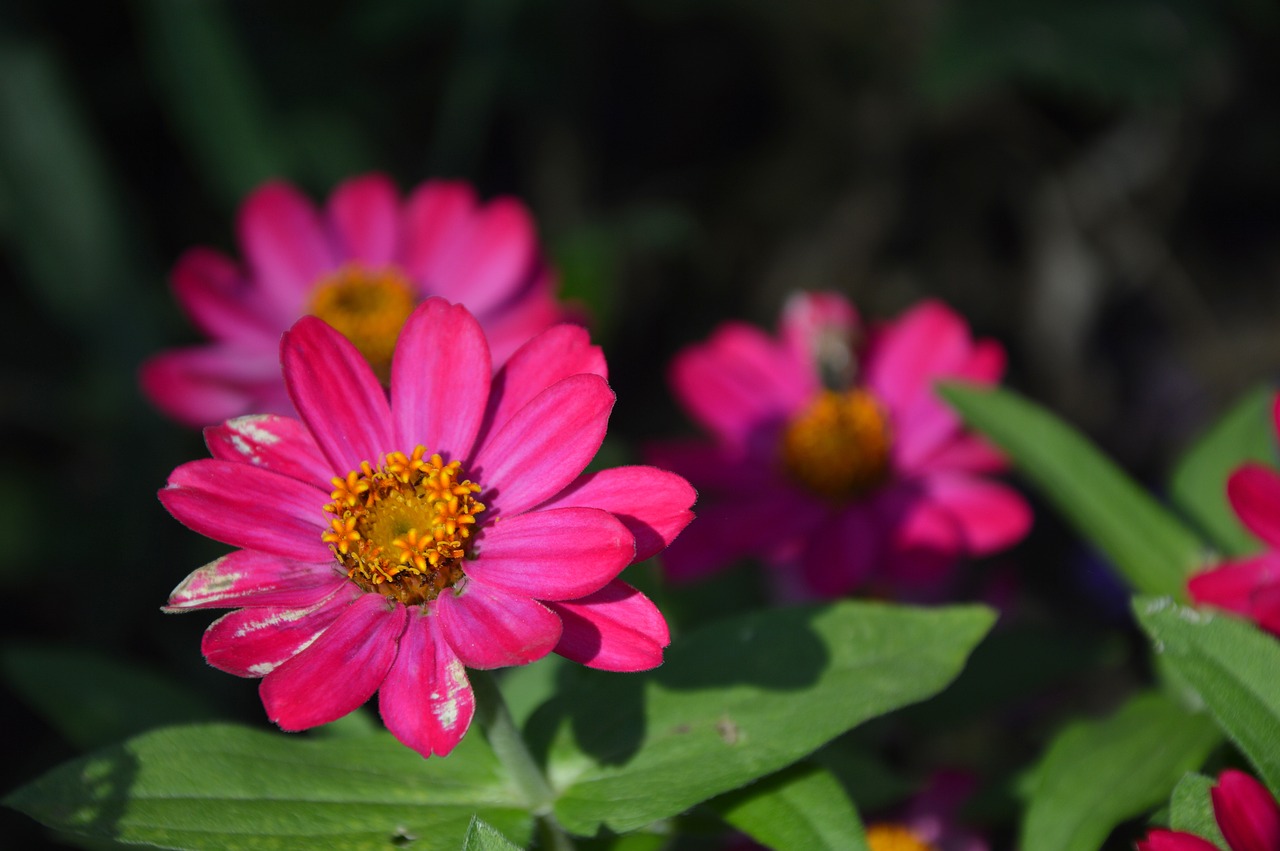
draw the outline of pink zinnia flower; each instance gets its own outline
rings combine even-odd
[[[654,447],[650,459],[687,477],[701,493],[699,519],[663,557],[672,578],[697,578],[742,556],[757,556],[778,567],[799,566],[779,580],[783,596],[838,596],[866,585],[898,597],[935,596],[960,557],[985,555],[1015,544],[1029,529],[1030,510],[1018,492],[983,475],[1004,468],[1003,459],[981,439],[965,431],[956,415],[937,398],[932,387],[941,378],[993,384],[1004,371],[1004,350],[992,340],[972,340],[966,322],[938,301],[923,302],[873,335],[866,345],[855,346],[858,322],[853,306],[835,294],[801,294],[788,302],[776,338],[739,321],[724,324],[706,342],[683,349],[674,361],[669,376],[678,400],[714,439]]]
[[[483,669],[525,664],[553,651],[591,667],[625,672],[658,666],[669,636],[664,618],[647,598],[616,577],[629,563],[658,553],[690,521],[694,492],[681,477],[649,467],[621,467],[580,476],[604,437],[614,397],[606,381],[603,356],[579,326],[557,325],[526,342],[495,375],[482,328],[466,309],[432,297],[412,312],[400,336],[391,367],[390,399],[364,357],[346,338],[315,317],[301,318],[284,337],[280,348],[286,385],[301,420],[278,416],[245,417],[205,430],[212,458],[178,466],[159,498],[174,516],[195,531],[242,548],[194,572],[171,593],[166,609],[237,608],[208,627],[201,649],[211,665],[240,676],[262,678],[260,693],[269,717],[288,731],[335,721],[378,692],[381,715],[394,736],[424,755],[449,753],[466,731],[475,705],[464,666]]]
[[[1231,851],[1275,851],[1280,848],[1280,807],[1265,787],[1252,777],[1239,771],[1230,769],[1220,773],[1217,784],[1211,789],[1211,798],[1216,822]],[[1149,832],[1145,840],[1136,843],[1137,851],[1218,851],[1217,846],[1207,840],[1186,832],[1157,829]]]
[[[417,303],[430,294],[465,304],[486,330],[495,360],[500,364],[525,340],[566,316],[555,302],[552,278],[539,250],[534,227],[526,207],[511,197],[480,204],[467,184],[431,180],[420,185],[402,202],[392,182],[377,174],[349,179],[333,192],[323,213],[291,185],[274,181],[250,194],[239,212],[237,230],[246,268],[212,248],[189,249],[176,263],[171,279],[179,303],[212,343],[164,352],[144,364],[140,375],[144,392],[165,414],[189,425],[206,425],[248,413],[293,413],[279,373],[278,350],[280,334],[303,314],[319,316],[347,336],[386,386],[396,336]]]
[[[1207,604],[1242,615],[1270,633],[1280,636],[1280,476],[1273,470],[1255,463],[1247,463],[1233,472],[1227,483],[1228,499],[1242,523],[1269,548],[1261,554],[1241,559],[1224,561],[1214,568],[1193,576],[1188,583],[1188,592],[1196,603]],[[1273,403],[1273,424],[1280,433],[1280,395]]]

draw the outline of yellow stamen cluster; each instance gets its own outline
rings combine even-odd
[[[324,510],[334,515],[322,536],[353,581],[366,591],[376,591],[412,606],[435,598],[444,588],[451,587],[462,578],[462,563],[475,528],[476,516],[486,508],[472,496],[480,491],[480,486],[464,478],[459,461],[444,462],[439,453],[426,457],[425,447],[417,446],[410,457],[401,452],[390,452],[376,469],[367,461],[344,478],[334,477],[331,500]]]
[[[351,341],[366,359],[384,384],[389,384],[392,355],[400,331],[415,307],[417,299],[411,286],[404,276],[394,269],[370,270],[358,264],[350,264],[318,282],[312,293],[309,313],[325,321]]]
[[[790,421],[783,431],[780,448],[782,467],[792,479],[820,496],[835,501],[842,501],[862,496],[882,484],[888,476],[891,440],[889,425],[883,410],[875,398],[865,390],[854,389],[843,392],[824,390],[809,407]]]
[[[935,846],[920,839],[917,834],[905,826],[899,824],[885,823],[871,824],[866,831],[867,843],[871,851],[936,851]]]

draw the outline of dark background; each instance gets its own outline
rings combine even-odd
[[[1276,375],[1280,357],[1280,11],[1270,0],[971,0],[961,3],[861,0],[588,2],[174,2],[83,3],[9,0],[0,5],[0,279],[3,283],[0,385],[0,603],[5,792],[118,730],[203,714],[263,723],[253,687],[206,668],[197,647],[207,616],[163,617],[157,608],[181,577],[223,549],[181,528],[154,497],[173,466],[204,453],[198,435],[163,421],[137,393],[135,368],[149,352],[198,339],[169,296],[167,270],[184,248],[203,243],[234,253],[232,219],[243,195],[267,177],[289,178],[319,201],[346,175],[385,170],[405,189],[433,175],[469,178],[485,196],[514,193],[531,206],[566,295],[590,306],[618,395],[611,444],[624,457],[643,440],[689,430],[666,392],[662,371],[673,352],[730,316],[770,325],[793,288],[842,290],[870,317],[890,317],[923,296],[941,296],[1010,350],[1010,384],[1074,421],[1155,490],[1179,449],[1244,390]],[[1114,596],[1068,533],[1043,511],[1031,539],[992,568],[1013,576],[1018,604],[1056,635],[1128,636]],[[1066,717],[1111,706],[1142,672],[1132,658],[1040,702],[1005,761],[1012,776]],[[110,697],[129,675],[180,684],[172,706],[138,705]],[[24,848],[42,840],[42,828],[0,809],[0,835]],[[995,836],[1008,836],[1014,811],[1007,803],[987,813]]]

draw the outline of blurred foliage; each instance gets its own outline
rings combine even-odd
[[[223,707],[220,717],[262,724],[252,686],[209,671],[197,653],[205,616],[163,617],[156,610],[173,584],[221,550],[170,520],[153,496],[172,467],[202,452],[199,436],[164,422],[136,392],[136,364],[156,349],[198,339],[168,294],[167,270],[184,248],[203,243],[234,252],[234,211],[247,189],[269,175],[292,180],[319,199],[343,176],[377,168],[407,188],[432,175],[468,178],[487,196],[511,192],[530,204],[567,294],[592,310],[619,397],[611,437],[625,456],[646,439],[688,431],[665,390],[663,371],[673,352],[730,315],[771,325],[785,293],[799,287],[843,290],[871,317],[891,315],[925,294],[943,297],[1010,349],[1011,383],[1080,428],[1131,474],[1159,482],[1180,448],[1243,391],[1280,373],[1280,115],[1274,107],[1280,12],[1267,0],[971,0],[965,3],[718,0],[598,3],[581,0],[404,3],[399,0],[84,4],[13,0],[0,7],[0,271],[5,299],[0,382],[0,609],[10,654],[51,643],[87,647],[179,684],[184,700]],[[1041,754],[1061,721],[1107,708],[1148,678],[1137,652],[1127,665],[1066,690],[1020,693],[995,730],[975,720],[946,741],[907,742],[891,720],[879,727],[898,768],[926,771],[920,747],[1009,776]],[[1033,537],[1009,557],[973,571],[972,596],[1004,595],[1011,618],[1052,636],[1086,625],[1105,643],[1133,633],[1098,614],[1110,604],[1081,577],[1077,547],[1059,520],[1042,511]],[[6,680],[5,721],[16,731],[0,786],[5,791],[75,754],[39,701],[28,697],[29,674]],[[724,590],[661,589],[678,622],[753,605],[758,577],[741,575]],[[33,822],[5,809],[0,827],[16,846],[36,848],[45,836]],[[94,701],[95,678],[68,672],[59,686]],[[1008,820],[986,826],[1010,839]]]

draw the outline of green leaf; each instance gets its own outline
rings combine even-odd
[[[1116,824],[1145,812],[1165,801],[1183,774],[1199,766],[1221,738],[1209,717],[1191,714],[1162,693],[1146,693],[1133,698],[1114,714],[1103,720],[1073,723],[1058,734],[1033,775],[1030,801],[1022,827],[1019,847],[1048,851],[1097,851]]]
[[[1184,776],[1173,792],[1170,804],[1170,827],[1174,830],[1191,833],[1211,841],[1221,849],[1227,851],[1228,846],[1218,826],[1212,805],[1210,790],[1217,781],[1197,773],[1191,773]]]
[[[957,675],[968,654],[992,625],[993,613],[982,607],[966,606],[925,610],[865,602],[843,602],[827,606],[769,610],[727,620],[687,635],[673,644],[662,667],[646,674],[624,675],[577,669],[567,671],[559,696],[537,712],[528,727],[550,743],[549,780],[563,792],[554,811],[569,831],[592,836],[603,823],[619,833],[680,813],[695,804],[783,768],[860,723],[935,694]]]
[[[1245,462],[1254,461],[1272,465],[1276,464],[1276,444],[1271,415],[1275,389],[1268,385],[1254,390],[1238,403],[1186,452],[1176,467],[1171,480],[1171,493],[1175,504],[1204,531],[1218,548],[1230,556],[1247,555],[1258,550],[1261,544],[1239,521],[1226,496],[1226,482],[1231,472]]]
[[[152,728],[170,724],[212,719],[216,714],[201,699],[161,677],[130,664],[88,649],[37,645],[30,646],[8,645],[0,653],[0,665],[10,686],[70,742],[83,749],[105,745]]]
[[[495,828],[478,817],[473,816],[463,843],[463,851],[519,851],[519,847],[511,842]]]
[[[720,813],[727,823],[776,851],[831,849],[835,851],[868,851],[858,813],[839,782],[831,773],[815,765],[810,764],[792,767],[755,784],[712,801],[710,807]]]
[[[8,796],[3,803],[57,829],[97,838],[197,849],[274,849],[302,847],[345,849],[384,849],[390,844],[454,851],[464,843],[474,814],[524,845],[530,839],[531,819],[480,735],[468,735],[448,758],[424,759],[386,734],[361,738],[303,738],[227,725],[195,725],[154,731],[63,765]]]
[[[1131,585],[1140,592],[1185,596],[1185,578],[1205,563],[1205,548],[1199,538],[1072,427],[1043,408],[1011,391],[952,384],[940,387],[940,393],[970,425],[998,445],[1083,536],[1096,543]]]
[[[1196,691],[1221,728],[1255,766],[1264,782],[1274,794],[1280,791],[1280,675],[1280,642],[1247,622],[1225,614],[1205,612],[1175,604],[1167,599],[1138,599],[1134,605],[1139,620],[1153,640],[1157,652],[1181,679]]]

